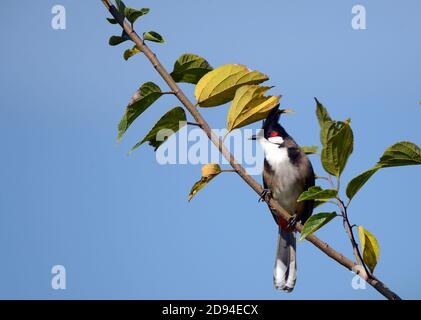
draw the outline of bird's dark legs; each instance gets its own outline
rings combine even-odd
[[[268,202],[270,197],[271,197],[271,191],[268,189],[263,189],[262,194],[261,192],[260,197],[258,201],[259,202],[263,201]]]

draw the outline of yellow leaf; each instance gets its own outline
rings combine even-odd
[[[140,50],[135,46],[131,49],[129,49],[125,50],[124,54],[123,56],[126,61],[131,57],[135,55],[136,54],[140,53]]]
[[[264,93],[272,87],[261,87],[257,85],[246,85],[239,88],[236,92],[234,99],[228,112],[227,121],[227,125],[228,133],[234,129],[239,128],[260,120],[265,119],[270,111],[279,104],[280,96],[269,96],[265,97]]]
[[[196,85],[194,93],[200,107],[211,107],[223,104],[233,99],[236,91],[240,87],[244,85],[258,84],[269,79],[267,76],[257,71],[249,70],[246,66],[238,64],[226,64],[204,75]]]
[[[380,250],[377,239],[376,240],[375,236],[361,226],[358,227],[359,233],[359,237],[363,256],[363,260],[372,273],[376,266],[379,259],[380,254]]]
[[[190,201],[197,192],[201,189],[208,183],[216,176],[220,173],[222,172],[222,171],[219,165],[214,163],[209,163],[211,164],[206,164],[202,166],[202,175],[201,179],[194,184],[190,192],[188,197],[188,201]]]
[[[202,177],[208,177],[210,176],[219,174],[222,171],[219,165],[218,164],[210,163],[211,164],[206,164],[202,166]]]

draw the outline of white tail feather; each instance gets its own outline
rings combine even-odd
[[[274,271],[274,284],[276,289],[288,292],[291,292],[294,288],[296,280],[297,275],[296,260],[296,240],[294,232],[288,232],[281,229],[283,228],[279,228],[278,241]]]

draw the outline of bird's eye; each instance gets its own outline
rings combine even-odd
[[[272,133],[271,131],[270,137],[275,137],[279,136],[279,133],[275,131],[273,131]]]

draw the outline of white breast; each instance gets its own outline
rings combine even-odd
[[[297,186],[297,180],[299,177],[299,173],[298,168],[291,163],[288,154],[287,148],[283,147],[279,147],[279,145],[272,143],[263,138],[259,140],[265,154],[265,157],[274,172],[272,187],[272,197],[283,207],[290,212],[295,212],[296,201],[301,192]]]

